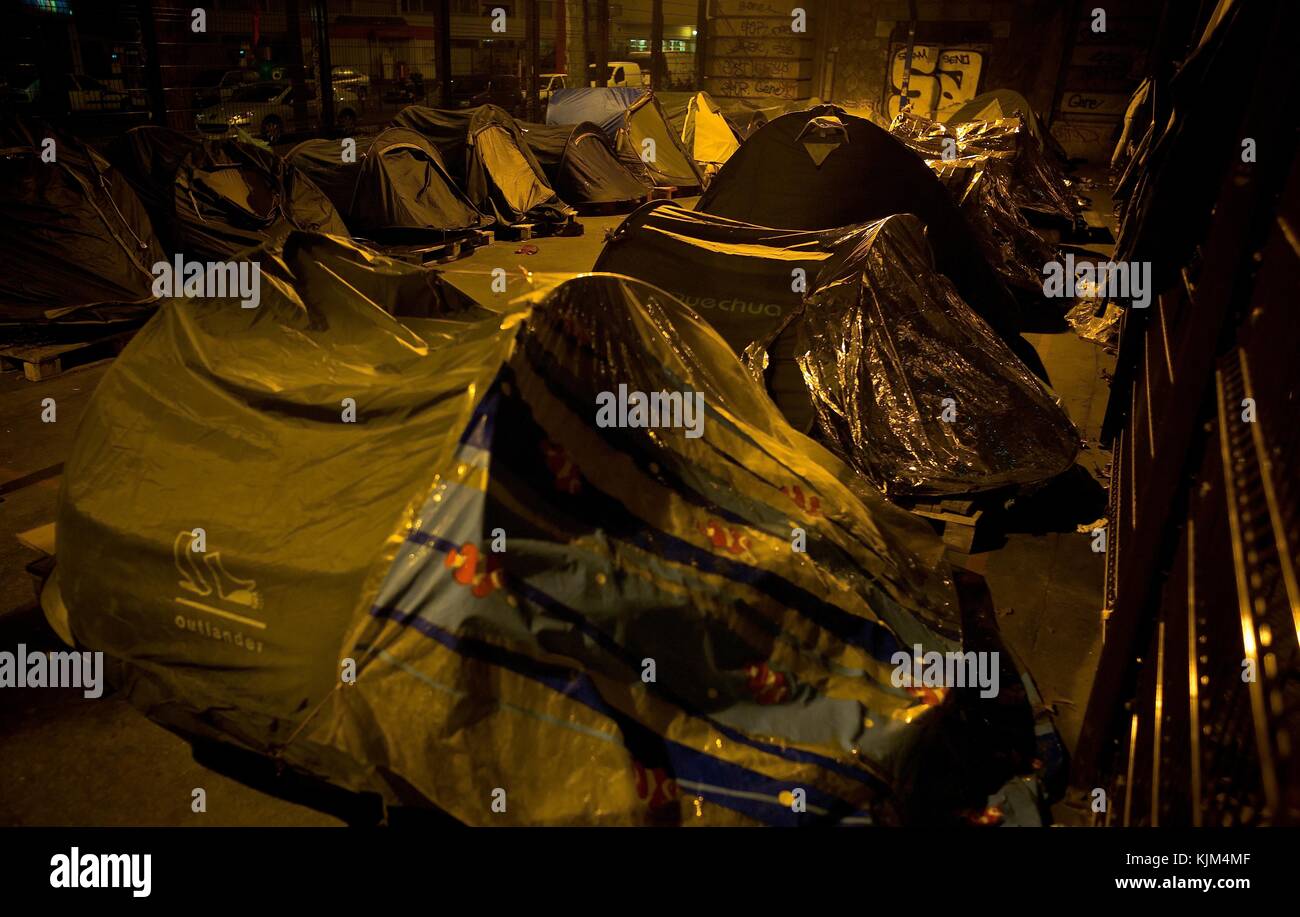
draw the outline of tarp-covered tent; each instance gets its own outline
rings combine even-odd
[[[557,194],[531,151],[519,125],[505,110],[493,105],[484,105],[476,108],[452,111],[410,105],[399,113],[394,123],[423,135],[438,149],[448,169],[477,209],[505,227],[525,223],[561,223],[570,220],[574,212]]]
[[[717,103],[705,91],[695,92],[659,92],[657,96],[669,124],[681,139],[684,146],[701,170],[708,174],[714,174],[740,146],[739,135],[726,118]]]
[[[765,341],[785,328],[801,308],[803,296],[840,241],[858,230],[856,226],[814,231],[773,230],[686,210],[666,202],[653,202],[637,210],[620,224],[609,237],[593,269],[637,277],[668,291],[709,322],[739,356],[754,342]],[[769,349],[770,364],[765,374],[767,386],[788,422],[805,433],[812,428],[816,416],[794,353],[794,333],[781,334]]]
[[[1073,221],[1079,215],[1080,207],[1063,174],[1040,149],[1028,131],[1023,116],[991,120],[942,123],[904,112],[896,117],[889,131],[927,160],[933,168],[949,163],[972,164],[998,172],[1004,178],[1016,205],[1027,212]]]
[[[413,268],[381,261],[371,276],[339,277],[330,240],[292,238],[283,256],[266,256],[262,306],[252,311],[204,300],[164,306],[103,377],[86,411],[66,466],[59,520],[59,563],[42,599],[48,614],[87,649],[106,652],[130,701],[181,733],[232,741],[353,789],[380,791],[390,803],[433,805],[470,824],[871,824],[948,819],[984,810],[990,794],[1035,756],[1032,721],[1012,668],[1000,667],[1001,692],[897,685],[895,652],[993,649],[963,619],[938,541],[919,521],[885,503],[834,457],[790,428],[711,329],[670,297],[634,280],[603,275],[577,277],[486,321],[398,320],[378,306],[374,290]],[[596,413],[602,394],[632,390],[703,398],[702,426],[646,428],[602,424]],[[989,730],[989,713],[1015,710],[1015,731]],[[791,524],[806,532],[806,552],[790,550]],[[354,399],[356,422],[339,422],[342,400]],[[495,787],[507,787],[509,805],[494,811]],[[804,791],[807,807],[791,806],[792,787]]]
[[[977,161],[963,160],[953,162],[931,161],[931,165],[947,186],[977,234],[988,260],[1010,287],[1036,298],[1043,295],[1043,266],[1059,259],[1060,253],[1025,217],[1010,186],[1010,179],[1002,171]]]
[[[969,121],[944,124],[903,113],[897,117],[891,130],[925,158],[927,164],[943,182],[974,229],[986,258],[1010,287],[1036,300],[1043,295],[1043,265],[1059,259],[1059,253],[1028,219],[1026,214],[1043,213],[1073,222],[1074,197],[1062,177],[1032,145],[1020,117],[991,122]],[[1021,143],[1031,145],[1022,155]]]
[[[781,101],[774,99],[750,99],[739,97],[726,97],[714,100],[741,140],[746,140],[765,124],[786,113],[814,108],[823,104],[821,99],[814,97],[804,100]]]
[[[787,418],[797,424],[815,412],[818,436],[890,495],[963,494],[1042,482],[1071,467],[1077,451],[1077,432],[1049,392],[935,270],[921,221],[907,214],[870,224],[818,231],[782,231],[726,220],[664,204],[642,208],[612,233],[595,269],[624,273],[664,287],[712,323],[737,353],[745,353]],[[943,399],[951,397],[955,413],[946,417]]]
[[[549,98],[545,122],[554,125],[576,124],[587,121],[597,124],[611,140],[620,159],[630,171],[657,186],[672,186],[683,189],[702,187],[704,180],[694,160],[682,143],[679,134],[672,129],[654,92],[632,87],[593,87],[555,90]]]
[[[698,211],[764,226],[794,229],[829,229],[907,212],[925,221],[938,268],[954,282],[962,298],[1004,337],[1016,344],[1020,325],[1018,304],[986,259],[981,242],[945,188],[919,155],[879,126],[828,104],[806,111],[787,113],[768,123],[745,142],[720,171],[697,204]],[[1017,351],[1028,360],[1037,359],[1024,348]]]
[[[551,184],[567,203],[573,204],[630,202],[644,200],[650,187],[620,161],[608,138],[598,126],[589,122],[576,125],[550,125],[521,122],[520,126],[530,149],[544,170]]]
[[[1027,128],[1041,150],[1059,162],[1064,163],[1068,158],[1041,115],[1035,111],[1023,95],[1011,89],[995,89],[980,94],[972,98],[941,120],[953,124],[969,121],[992,120],[1022,116],[1025,120]]]
[[[172,129],[151,125],[145,125],[130,129],[117,137],[107,146],[106,155],[113,165],[131,185],[149,213],[158,237],[168,252],[177,251],[179,232],[174,201],[176,177],[187,157],[200,146],[200,141]]]
[[[164,128],[144,127],[130,130],[110,151],[110,158],[132,185],[138,188],[152,218],[163,230],[170,251],[195,260],[221,260],[297,229],[347,236],[349,230],[328,197],[302,172],[275,153],[251,143],[233,139],[189,141]]]
[[[343,163],[338,140],[310,140],[299,144],[285,158],[313,179],[337,207],[354,234],[378,242],[408,242],[430,237],[440,238],[477,229],[487,221],[454,182],[435,147],[422,135],[409,129],[393,127],[379,133],[354,163]]]
[[[797,325],[799,363],[812,392],[821,430],[837,450],[882,487],[895,494],[957,494],[1043,483],[1074,466],[1080,435],[1053,394],[938,273],[920,221],[908,214],[877,222],[824,265]]]
[[[152,265],[166,258],[142,203],[124,178],[98,153],[74,138],[53,130],[37,129],[16,119],[0,119],[0,273],[0,325],[66,325],[140,320],[153,309]]]

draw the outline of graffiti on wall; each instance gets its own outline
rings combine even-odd
[[[704,88],[717,98],[741,98],[763,102],[806,99],[810,96],[813,65],[813,26],[801,18],[799,31],[795,30],[790,7],[775,0],[712,0],[709,4],[708,48]]]
[[[915,44],[913,50],[907,92],[913,113],[929,118],[942,120],[978,93],[984,61],[984,52],[973,48],[943,47],[933,44]],[[901,108],[907,50],[905,44],[893,43],[889,55],[886,109],[889,118],[896,116]]]

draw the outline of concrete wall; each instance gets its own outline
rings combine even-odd
[[[917,0],[916,43],[941,51],[936,61],[915,60],[909,89],[927,94],[933,84],[941,84],[940,92],[966,97],[991,88],[1010,88],[1021,92],[1038,111],[1048,112],[1052,104],[1067,27],[1066,18],[1071,3],[1059,0]],[[890,51],[905,46],[910,8],[906,0],[827,0],[827,19],[833,23],[819,44],[826,70],[822,83],[836,103],[864,109],[884,121],[889,119]],[[933,72],[947,70],[951,76],[918,74],[918,70]],[[901,64],[894,65],[901,77]],[[964,50],[973,54],[953,55]]]

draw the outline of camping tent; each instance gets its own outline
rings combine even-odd
[[[773,230],[690,211],[662,202],[653,202],[637,210],[613,230],[593,269],[637,277],[669,291],[712,325],[738,356],[751,344],[769,340],[787,327],[801,307],[802,296],[840,240],[856,231],[856,226],[814,231]],[[781,334],[769,350],[770,364],[765,374],[768,389],[789,423],[805,433],[811,429],[816,416],[793,351],[794,333]]]
[[[781,101],[774,99],[755,100],[738,97],[726,97],[714,100],[733,129],[741,140],[746,140],[765,124],[786,113],[814,108],[824,104],[817,96],[802,100]]]
[[[945,123],[956,124],[968,121],[991,120],[1021,116],[1025,119],[1026,126],[1041,151],[1047,154],[1056,162],[1065,163],[1068,158],[1064,150],[1051,132],[1041,115],[1036,112],[1022,94],[1010,89],[995,89],[980,94],[972,98],[942,119]]]
[[[1024,211],[1072,222],[1081,210],[1062,173],[1042,151],[1029,132],[1023,116],[997,119],[943,123],[903,112],[896,117],[889,131],[928,161],[932,168],[955,162],[978,165],[1001,174],[1011,192],[1015,204]]]
[[[573,211],[553,190],[515,120],[505,110],[493,105],[485,105],[475,108],[455,111],[409,106],[399,113],[394,123],[423,135],[437,148],[452,175],[477,209],[505,227],[525,223],[564,223],[572,217]]]
[[[340,142],[333,140],[307,140],[293,149],[285,158],[312,178],[336,205],[355,234],[379,242],[408,242],[431,236],[439,238],[478,229],[486,220],[453,181],[436,149],[419,133],[403,128],[389,128],[381,132],[355,162],[342,162]]]
[[[714,332],[668,295],[632,279],[587,274],[519,302],[506,316],[403,320],[379,308],[376,290],[415,269],[382,259],[336,271],[341,241],[293,235],[282,253],[268,254],[262,306],[249,312],[204,299],[162,308],[99,382],[66,465],[59,517],[59,564],[41,600],[52,620],[86,649],[105,652],[121,672],[122,695],[171,728],[272,754],[284,764],[399,803],[435,806],[470,824],[872,824],[957,818],[976,810],[1033,754],[1032,720],[1022,693],[898,686],[896,652],[990,650],[979,627],[967,635],[939,542],[923,524],[862,486],[839,460],[789,428]],[[597,406],[628,392],[681,395],[656,430],[597,416]],[[986,727],[989,712],[1013,709],[1015,736]],[[805,533],[807,551],[790,550],[792,523]],[[356,405],[355,423],[339,422],[344,399]],[[509,806],[494,808],[494,787],[508,788]],[[807,807],[790,805],[790,788],[803,789]]]
[[[850,244],[842,245],[820,273],[797,326],[799,363],[813,396],[824,438],[876,483],[892,494],[963,494],[1045,482],[1074,466],[1080,436],[1054,395],[936,271],[922,223],[910,214],[883,219]]]
[[[138,320],[152,311],[152,265],[165,258],[142,203],[127,182],[103,157],[74,138],[44,128],[38,131],[14,118],[0,123],[0,243],[4,263],[0,268],[0,325],[57,324],[62,327],[72,324]]]
[[[575,124],[587,121],[598,124],[611,140],[621,160],[631,171],[657,186],[672,186],[687,190],[702,186],[703,178],[691,155],[682,144],[679,134],[671,128],[655,94],[648,90],[629,87],[593,87],[555,90],[548,101],[546,122],[553,125]]]
[[[739,135],[727,120],[718,104],[704,91],[690,93],[678,92],[662,92],[657,95],[669,124],[682,140],[683,145],[703,172],[713,175],[740,146]]]
[[[570,204],[630,202],[644,200],[649,187],[620,161],[609,140],[599,127],[589,122],[576,125],[548,125],[520,122],[530,150],[541,165],[553,187]]]
[[[159,239],[168,252],[178,251],[179,232],[174,201],[176,177],[187,157],[199,146],[201,142],[175,130],[152,125],[145,125],[128,130],[114,139],[108,146],[106,156],[136,192],[150,216]]]
[[[255,144],[233,139],[193,141],[163,127],[140,127],[128,132],[110,149],[109,157],[133,186],[138,188],[155,224],[161,226],[169,251],[197,260],[221,260],[297,229],[348,236],[348,229],[330,200],[306,175],[273,152]]]
[[[783,414],[797,426],[815,412],[819,437],[890,495],[962,494],[1045,481],[1070,467],[1077,451],[1077,432],[1045,387],[936,272],[921,222],[910,214],[836,230],[791,232],[744,224],[664,205],[643,207],[612,234],[594,269],[628,274],[665,288],[705,317],[766,382]],[[943,399],[952,398],[956,416],[944,416]]]
[[[1026,218],[1017,204],[1010,178],[1002,171],[977,161],[961,160],[953,162],[929,161],[932,167],[948,187],[977,234],[989,262],[1012,289],[1036,298],[1043,295],[1043,266],[1060,258],[1060,254]]]
[[[1016,344],[1020,327],[1017,303],[984,256],[981,243],[947,191],[922,158],[882,128],[829,104],[809,110],[785,114],[770,122],[748,139],[723,167],[697,204],[698,211],[764,226],[794,229],[825,229],[874,220],[901,213],[913,213],[925,222],[938,268],[954,282],[961,297],[1007,339]],[[1019,342],[1021,357],[1037,361]]]

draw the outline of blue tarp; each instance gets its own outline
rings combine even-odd
[[[549,100],[545,123],[555,125],[571,125],[589,121],[599,125],[611,139],[622,124],[623,115],[647,90],[634,87],[592,87],[561,89],[554,91]]]

